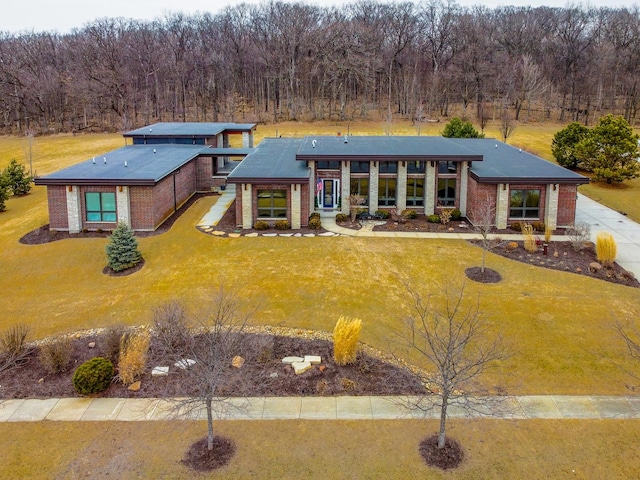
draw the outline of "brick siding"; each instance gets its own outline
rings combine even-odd
[[[69,227],[68,222],[67,199],[66,186],[47,186],[47,192],[50,229],[66,231]]]

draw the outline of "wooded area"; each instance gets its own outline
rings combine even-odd
[[[621,115],[633,125],[637,118],[640,63],[640,8],[593,8],[588,6],[469,8],[445,1],[379,3],[371,0],[337,7],[323,7],[299,3],[268,2],[257,5],[240,4],[226,8],[219,13],[190,16],[174,13],[149,23],[121,18],[97,20],[67,34],[36,32],[0,35],[0,130],[9,133],[46,133],[89,130],[124,130],[158,121],[225,121],[342,120],[401,117],[421,122],[456,114],[481,122],[508,117],[520,121],[579,121],[589,125],[606,112]]]

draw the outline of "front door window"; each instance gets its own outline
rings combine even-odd
[[[334,208],[334,183],[333,179],[325,179],[323,182],[323,208]]]

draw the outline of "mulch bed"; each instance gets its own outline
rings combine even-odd
[[[447,437],[443,448],[438,448],[438,435],[434,435],[425,439],[420,443],[419,450],[420,454],[428,465],[445,470],[453,469],[459,466],[464,461],[464,452],[460,444],[454,439]]]
[[[141,270],[145,263],[144,258],[140,258],[142,259],[134,266],[120,271],[115,271],[108,266],[104,266],[102,273],[114,277],[118,277],[127,276],[137,272],[137,271]]]
[[[465,273],[468,278],[474,281],[481,283],[488,283],[486,284],[496,283],[500,282],[502,279],[501,275],[496,271],[485,267],[483,272],[481,267],[470,267],[465,270]]]
[[[535,266],[574,273],[614,283],[637,288],[640,287],[640,282],[629,272],[616,263],[609,267],[595,268],[591,265],[598,262],[594,245],[590,242],[584,245],[583,250],[575,250],[570,242],[553,242],[548,246],[546,256],[542,246],[538,247],[537,251],[532,253],[525,251],[523,241],[518,242],[506,241],[499,244],[490,250],[491,252],[513,260]],[[476,245],[481,248],[480,241],[470,241]]]
[[[208,439],[205,437],[192,444],[187,451],[181,463],[194,470],[202,472],[212,471],[228,464],[235,453],[236,449],[234,442],[228,438],[220,436],[214,436],[212,450],[208,450]]]
[[[338,366],[333,360],[332,342],[325,340],[262,334],[248,334],[253,336],[251,345],[255,345],[256,358],[247,358],[245,365],[236,370],[226,383],[220,386],[219,393],[230,396],[322,396],[345,395],[410,395],[424,392],[424,388],[410,371],[360,352],[354,365]],[[103,332],[72,339],[72,356],[66,373],[52,374],[47,372],[38,359],[39,346],[35,346],[23,365],[0,372],[0,398],[32,398],[79,397],[72,385],[72,374],[79,365],[96,356],[109,357],[107,334]],[[127,389],[128,385],[115,382],[99,396],[122,398],[155,398],[197,395],[196,388],[179,369],[170,364],[158,353],[159,349],[152,339],[146,371],[141,378],[141,389],[135,392]],[[300,375],[295,375],[291,366],[282,363],[282,357],[291,356],[320,355],[323,363]],[[163,377],[152,377],[151,370],[154,366],[170,366],[170,375]],[[95,341],[95,347],[89,347]]]

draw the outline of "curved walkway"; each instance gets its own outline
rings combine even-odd
[[[238,420],[313,419],[318,420],[371,420],[394,419],[440,418],[438,405],[426,413],[405,407],[408,397],[374,396],[340,396],[335,397],[276,397],[236,398],[228,399],[226,412],[219,419]],[[205,420],[207,412],[203,409],[188,417],[176,417],[172,412],[172,401],[167,399],[124,398],[54,398],[48,399],[7,400],[0,402],[0,422],[75,421],[149,421],[181,419],[196,420]],[[610,396],[555,396],[524,396],[502,397],[499,403],[490,400],[487,404],[498,404],[495,408],[488,407],[483,413],[468,414],[456,406],[449,406],[448,413],[451,418],[464,418],[547,419],[640,419],[640,397]]]

